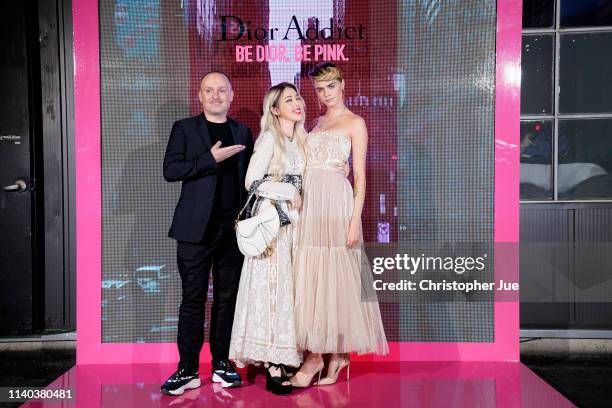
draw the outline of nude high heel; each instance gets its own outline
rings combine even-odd
[[[324,367],[323,360],[317,366],[313,372],[308,374],[304,373],[300,370],[301,371],[296,372],[294,376],[290,378],[293,387],[302,388],[308,387],[311,383],[314,377],[318,372],[318,380],[317,382],[321,380],[321,374]]]
[[[331,385],[336,383],[338,379],[340,372],[345,368],[347,368],[347,376],[346,378],[348,383],[350,376],[350,360],[346,358],[343,358],[336,368],[335,366],[334,372],[330,372],[329,367],[328,370],[327,376],[320,380],[315,383],[315,385]]]

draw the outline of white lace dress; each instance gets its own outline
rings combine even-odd
[[[290,224],[280,228],[277,237],[272,243],[273,253],[270,257],[245,257],[240,279],[230,345],[229,358],[233,359],[239,367],[262,362],[269,362],[297,367],[301,364],[302,356],[296,346],[294,314],[292,255],[296,225]],[[274,134],[266,133],[260,136],[264,140],[258,140],[248,168],[245,182],[247,191],[255,180],[262,179],[268,172],[274,149]],[[285,152],[284,174],[302,174],[305,166],[305,160],[298,147],[297,140],[290,141],[285,139]]]

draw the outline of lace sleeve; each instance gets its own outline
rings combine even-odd
[[[259,137],[255,144],[254,151],[251,157],[248,167],[245,179],[245,187],[249,192],[254,181],[263,179],[264,175],[267,173],[274,151],[274,144],[273,135],[267,131]]]

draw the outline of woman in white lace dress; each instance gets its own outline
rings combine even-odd
[[[246,257],[242,269],[232,331],[229,355],[240,368],[248,364],[263,364],[268,367],[267,380],[267,389],[279,394],[291,393],[291,387],[284,366],[300,366],[303,357],[296,347],[293,304],[292,254],[296,219],[290,215],[291,223],[281,227],[272,245],[272,256]],[[246,176],[246,189],[256,193],[266,186],[258,183],[267,175],[274,175],[273,180],[279,180],[284,176],[297,175],[301,185],[301,176],[305,166],[304,145],[306,134],[304,127],[305,112],[303,100],[294,85],[285,82],[271,87],[264,98],[260,135],[256,141]],[[301,196],[297,194],[288,204],[288,208],[297,210],[301,205]],[[291,210],[287,215],[298,213]]]

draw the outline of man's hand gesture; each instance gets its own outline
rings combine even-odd
[[[233,145],[225,147],[221,147],[221,141],[217,141],[211,148],[211,152],[216,162],[218,163],[236,154],[245,149],[245,145]]]

